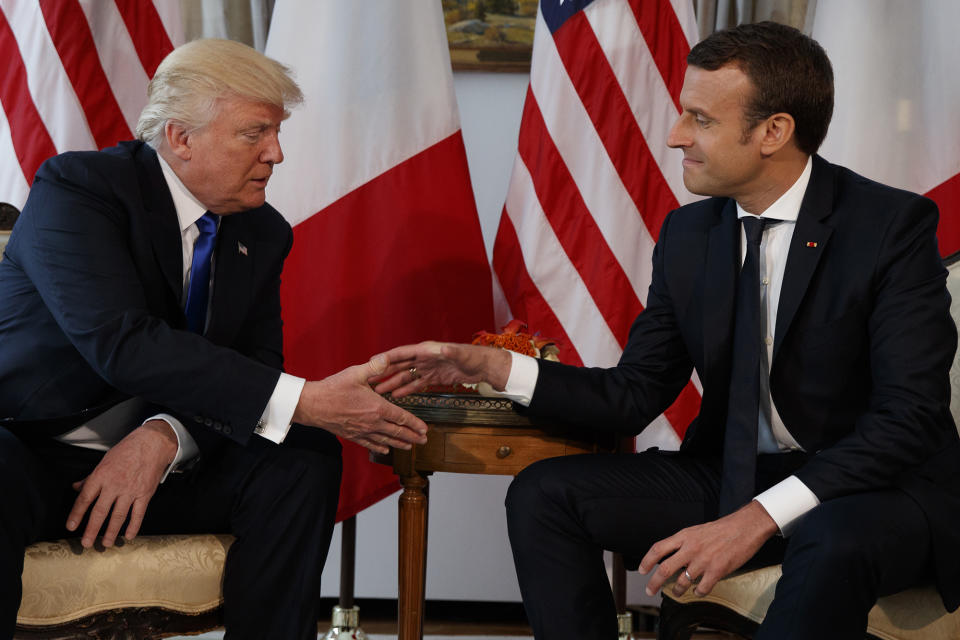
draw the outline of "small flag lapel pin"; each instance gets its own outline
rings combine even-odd
[[[238,253],[244,256],[248,256],[248,250],[247,248],[243,243],[238,241]]]
[[[817,248],[818,244],[817,242],[806,242],[805,245],[808,248]]]

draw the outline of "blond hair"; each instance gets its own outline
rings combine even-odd
[[[216,114],[216,104],[219,99],[234,97],[281,107],[286,118],[291,109],[303,101],[302,92],[292,78],[290,69],[276,61],[239,42],[219,39],[200,39],[180,46],[165,57],[148,86],[148,102],[141,113],[136,129],[136,137],[157,149],[163,139],[165,124],[170,121],[178,122],[191,131],[208,124]]]

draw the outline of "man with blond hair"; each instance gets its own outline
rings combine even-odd
[[[293,241],[290,226],[265,200],[266,183],[283,156],[278,137],[281,123],[303,96],[285,67],[244,45],[224,40],[199,40],[177,48],[159,65],[137,128],[137,139],[100,152],[71,152],[49,159],[39,170],[0,267],[0,477],[10,490],[0,506],[0,637],[12,637],[20,596],[24,546],[34,541],[80,534],[85,547],[143,533],[230,533],[237,537],[227,557],[223,589],[225,624],[231,638],[315,638],[321,575],[334,523],[341,469],[339,435],[379,452],[425,441],[426,424],[375,395],[366,382],[388,364],[381,358],[318,381],[306,381],[283,373],[279,287],[282,265]]]

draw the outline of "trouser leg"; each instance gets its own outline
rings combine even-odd
[[[933,568],[930,547],[930,534],[924,514],[909,496],[896,489],[854,495],[827,501],[806,515],[789,540],[783,564],[783,576],[777,586],[774,600],[755,640],[820,640],[862,638],[866,631],[868,613],[878,598],[933,580]]]
[[[340,447],[335,438],[326,432],[304,433],[296,425],[282,447],[255,438],[245,447],[230,446],[215,463],[205,463],[188,477],[172,480],[175,485],[159,491],[149,509],[144,532],[229,532],[237,537],[227,556],[223,589],[226,638],[233,640],[244,638],[316,638],[321,574],[331,538],[338,497],[341,470]]]
[[[617,638],[616,611],[602,558],[604,548],[625,554],[628,564],[635,565],[655,542],[687,526],[713,519],[716,514],[718,476],[716,466],[682,455],[651,451],[634,455],[587,455],[550,459],[535,464],[522,471],[512,483],[506,499],[508,529],[525,609],[536,638],[543,640],[574,638],[580,640]]]

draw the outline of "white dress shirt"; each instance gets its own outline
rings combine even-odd
[[[162,157],[158,156],[162,171],[173,200],[178,218],[182,245],[183,286],[181,300],[181,307],[185,306],[192,270],[194,245],[200,233],[196,223],[206,212],[206,208],[191,194]],[[131,430],[130,422],[144,403],[136,397],[120,404],[82,426],[58,437],[60,441],[77,446],[105,451],[118,442]],[[256,427],[255,433],[276,443],[282,442],[287,435],[305,380],[282,372],[278,382]],[[198,448],[193,438],[179,420],[168,414],[158,414],[147,420],[160,419],[166,421],[175,432],[178,442],[178,452],[163,477],[192,460],[198,453]],[[211,269],[210,296],[213,291],[213,269]],[[208,321],[210,309],[208,304]]]
[[[806,166],[798,179],[782,196],[763,212],[763,217],[782,221],[766,229],[761,244],[761,283],[769,287],[766,298],[768,306],[766,317],[772,325],[763,328],[768,361],[772,358],[775,322],[788,252],[802,200],[809,182],[813,160],[808,158]],[[801,516],[820,504],[815,494],[795,476],[790,476],[762,493],[755,498],[775,521],[783,535],[789,535]],[[531,402],[539,371],[536,361],[531,357],[511,352],[512,366],[504,392],[500,394],[526,406]],[[780,451],[803,450],[783,423],[771,396],[771,427],[775,448]],[[741,263],[746,255],[745,233],[741,227]],[[738,218],[750,215],[737,204]],[[763,448],[761,443],[760,453],[774,453]]]

